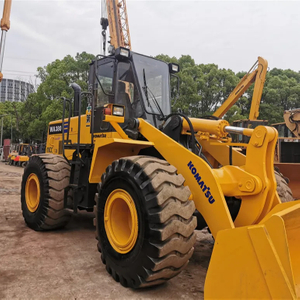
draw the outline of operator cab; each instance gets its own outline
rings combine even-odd
[[[110,123],[102,122],[103,116],[103,109],[105,105],[110,103],[119,104],[125,106],[125,122],[122,127],[126,126],[130,118],[144,118],[156,127],[160,124],[163,118],[171,113],[170,90],[170,66],[166,63],[153,58],[132,52],[128,49],[122,48],[118,48],[114,55],[98,59],[92,62],[90,67],[89,90],[94,96],[92,107],[95,113],[93,122],[94,126],[94,132],[98,132],[111,131]],[[176,64],[177,70],[179,69]]]

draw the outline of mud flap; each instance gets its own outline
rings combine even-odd
[[[300,293],[300,201],[285,203],[277,205],[258,225],[248,226],[220,231],[217,235],[205,283],[204,295],[205,299],[299,299]]]

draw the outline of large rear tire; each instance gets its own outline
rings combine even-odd
[[[190,192],[189,188],[183,185],[185,180],[182,175],[177,175],[177,170],[166,161],[150,157],[140,156],[133,156],[114,161],[102,176],[95,212],[96,237],[98,241],[98,249],[102,253],[101,257],[106,269],[116,281],[126,287],[137,288],[160,284],[177,275],[187,264],[194,250],[195,236],[194,230],[197,224],[196,218],[192,216],[195,209],[194,201],[189,201]]]
[[[26,167],[22,178],[21,197],[21,205],[24,219],[27,225],[31,228],[38,231],[55,229],[64,227],[68,222],[71,214],[64,209],[64,189],[69,185],[70,170],[70,166],[63,157],[51,154],[42,154],[40,155],[35,155],[31,157]]]

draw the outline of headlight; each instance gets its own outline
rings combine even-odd
[[[114,104],[113,109],[113,113],[111,113],[115,116],[124,116],[124,107],[120,106],[115,106]]]
[[[126,48],[122,47],[120,47],[116,49],[115,53],[115,57],[120,60],[129,59],[131,55],[130,50]]]
[[[129,50],[127,49],[121,48],[120,51],[120,55],[123,56],[127,57],[128,59],[129,55]]]
[[[179,71],[179,65],[178,64],[170,63],[169,64],[169,72],[172,73],[178,73]]]

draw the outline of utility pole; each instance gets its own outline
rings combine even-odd
[[[8,114],[3,114],[5,115],[0,115],[1,119],[2,117],[1,122],[1,136],[0,143],[0,147],[2,147],[3,133],[3,118],[6,116],[8,116]]]
[[[11,128],[11,140],[10,144],[12,145],[13,132],[12,131],[12,117],[10,114]]]
[[[1,135],[0,146],[2,149],[2,145],[3,133],[3,117],[4,117],[3,115],[1,121],[2,119],[1,131]]]

